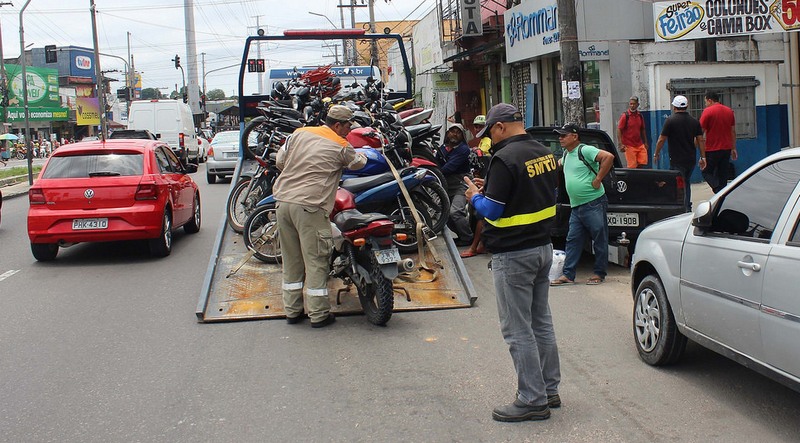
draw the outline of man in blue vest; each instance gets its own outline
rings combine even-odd
[[[487,113],[486,126],[476,136],[490,135],[492,142],[492,155],[485,181],[477,178],[474,183],[465,177],[468,187],[466,195],[479,215],[485,219],[483,238],[487,250],[493,254],[491,262],[502,333],[507,344],[517,373],[517,393],[513,403],[494,408],[492,419],[509,422],[546,419],[550,417],[550,408],[560,407],[561,401],[558,392],[560,377],[559,357],[548,300],[549,284],[548,274],[552,262],[553,250],[550,238],[550,231],[556,210],[555,194],[558,180],[556,160],[550,150],[533,139],[525,130],[521,113],[511,104],[497,104]]]

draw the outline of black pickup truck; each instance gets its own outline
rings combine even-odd
[[[605,188],[609,203],[607,215],[609,230],[609,261],[625,266],[629,265],[630,255],[636,240],[645,227],[655,222],[684,212],[683,199],[686,185],[677,171],[652,169],[631,169],[623,168],[619,154],[612,140],[605,131],[594,129],[582,129],[579,133],[581,142],[604,150],[613,154],[615,171],[618,181],[615,189]],[[567,234],[571,209],[562,171],[560,175],[558,188],[556,221],[551,235],[556,246],[563,245]],[[551,149],[557,160],[561,158],[564,152],[552,127],[531,127],[526,130],[537,140]]]

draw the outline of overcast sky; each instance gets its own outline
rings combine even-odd
[[[236,90],[237,68],[209,71],[241,62],[244,41],[247,35],[255,35],[256,22],[269,34],[281,34],[284,29],[311,28],[331,28],[331,24],[323,17],[311,15],[308,11],[326,15],[338,27],[340,23],[339,0],[194,0],[195,39],[198,56],[198,81],[202,87],[202,68],[199,64],[201,53],[205,53],[206,90],[223,89],[228,96]],[[174,88],[175,83],[181,84],[180,70],[176,70],[171,59],[178,53],[186,66],[185,11],[184,0],[95,0],[97,11],[98,44],[101,53],[115,55],[127,59],[127,32],[131,33],[130,44],[136,70],[143,73],[143,87]],[[31,0],[23,15],[25,44],[40,48],[46,45],[93,47],[89,0]],[[375,0],[375,21],[421,19],[435,7],[435,0]],[[317,54],[312,55],[304,48],[288,44],[274,44],[262,49],[262,57],[267,59],[268,67],[282,67],[313,63],[324,54],[331,54],[332,50],[319,47],[321,42],[315,42]],[[3,54],[6,59],[20,55],[19,11],[25,4],[25,0],[12,0],[14,6],[4,5],[0,8]],[[113,69],[124,70],[123,62],[113,57],[101,56],[101,67],[104,71]],[[356,23],[369,21],[368,7],[356,8]],[[344,9],[346,27],[350,27],[349,9]],[[356,0],[356,5],[366,4],[367,0]],[[111,73],[109,77],[117,76],[122,81],[122,75]],[[321,61],[332,63],[332,57]],[[341,0],[348,5],[351,0]]]

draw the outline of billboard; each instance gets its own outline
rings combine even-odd
[[[783,32],[800,29],[800,4],[795,0],[755,0],[733,1],[710,0],[702,2],[701,1],[679,1],[657,2],[653,4],[653,11],[656,41],[670,41],[719,37],[726,37]]]
[[[28,103],[30,107],[60,107],[58,79],[58,72],[56,69],[44,68],[38,68],[26,66],[27,93]],[[21,65],[6,64],[5,67],[9,85],[9,106],[21,105],[24,100]]]
[[[92,98],[78,97],[76,100],[76,120],[77,125],[99,125],[100,123],[99,103],[97,98]]]

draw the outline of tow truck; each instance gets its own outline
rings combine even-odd
[[[282,273],[280,264],[267,264],[252,258],[241,237],[229,228],[224,218],[217,233],[196,310],[198,322],[211,322],[279,318],[285,317],[282,299]],[[393,283],[395,297],[394,311],[407,311],[472,307],[477,298],[475,290],[449,233],[445,230],[443,234],[433,239],[423,253],[406,255],[416,264],[424,264],[401,279],[396,279]],[[320,41],[333,40],[337,41],[356,40],[370,43],[387,39],[397,41],[403,65],[406,87],[404,91],[389,91],[388,99],[402,98],[407,99],[412,96],[411,74],[402,38],[399,34],[370,34],[358,29],[339,29],[335,30],[287,30],[281,35],[264,35],[260,29],[257,36],[250,36],[246,40],[238,78],[240,131],[244,130],[245,120],[258,116],[257,105],[263,100],[267,100],[270,96],[246,90],[255,76],[266,71],[264,59],[252,54],[260,53],[259,48],[264,43],[271,48],[285,46],[286,42]],[[355,287],[344,287],[338,279],[329,279],[329,292],[331,296],[332,311],[337,314],[357,314],[362,312]],[[244,156],[244,146],[239,146],[239,160],[231,182],[231,190],[242,175],[256,166]]]

